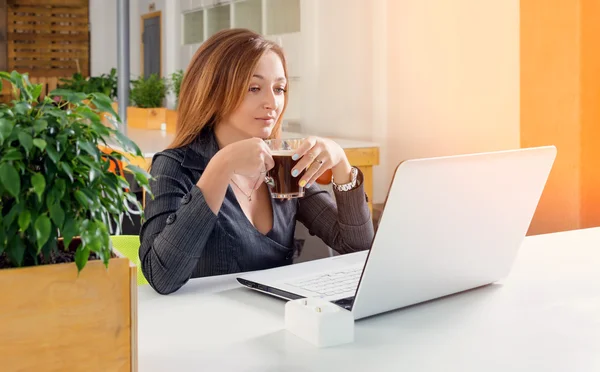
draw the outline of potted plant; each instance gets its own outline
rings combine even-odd
[[[170,89],[175,96],[175,110],[167,110],[167,132],[174,133],[176,132],[177,122],[178,116],[177,109],[179,101],[180,90],[182,81],[185,73],[181,69],[176,71],[171,74],[170,83]]]
[[[3,370],[67,370],[75,367],[79,370],[137,370],[137,299],[136,268],[111,248],[109,234],[118,234],[122,218],[142,213],[142,209],[125,178],[110,169],[113,160],[128,164],[124,151],[141,156],[139,148],[116,129],[101,125],[99,111],[106,111],[118,118],[111,105],[111,100],[104,94],[56,90],[50,94],[64,98],[58,105],[49,97],[38,103],[41,85],[31,85],[26,74],[0,72],[0,81],[6,80],[16,87],[15,98],[10,104],[0,104],[0,212],[2,216],[0,231],[0,337],[3,342],[0,351]],[[133,174],[137,182],[147,190],[149,175],[140,168],[129,165],[125,168]],[[118,146],[122,151],[106,153],[99,150],[100,145]],[[83,104],[88,99],[97,109]]]
[[[86,94],[97,93],[102,93],[107,96],[113,101],[112,106],[116,110],[116,103],[118,87],[118,83],[116,69],[112,68],[109,74],[102,74],[99,76],[94,76],[87,78],[83,77],[80,73],[75,73],[71,78],[65,79],[67,78],[59,79],[62,83],[58,85],[58,89],[62,89],[69,90],[73,92],[81,92]],[[109,112],[102,112],[100,115],[102,123],[107,126],[111,126]],[[93,108],[95,108],[93,104],[88,100],[84,100],[84,103]]]
[[[174,110],[170,110],[163,106],[163,100],[165,99],[168,87],[165,79],[161,78],[156,74],[152,74],[146,78],[142,77],[131,81],[130,100],[130,105],[127,110],[127,120],[128,126],[137,128],[148,129],[161,129],[162,124],[166,124],[167,131],[174,131],[176,118]]]
[[[182,69],[176,71],[171,74],[171,88],[176,98],[176,104],[178,104],[179,99],[180,89],[184,74]]]
[[[114,101],[117,97],[117,80],[116,69],[112,68],[109,74],[102,74],[99,76],[93,76],[85,79],[80,73],[76,73],[70,78],[65,78],[59,80],[63,83],[58,85],[58,89],[65,89],[74,92],[80,92],[88,94],[97,92],[102,93]]]

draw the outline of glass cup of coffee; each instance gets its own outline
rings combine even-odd
[[[299,182],[305,170],[301,171],[298,176],[293,177],[291,173],[298,161],[291,158],[305,139],[270,139],[265,141],[271,152],[274,162],[274,166],[271,170],[267,172],[265,180],[270,190],[272,198],[279,199],[287,199],[304,197],[304,188],[299,186]]]

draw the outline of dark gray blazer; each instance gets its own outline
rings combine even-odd
[[[140,234],[141,245],[139,252],[142,271],[152,287],[161,294],[171,293],[179,289],[191,278],[264,269],[291,264],[296,250],[294,235],[296,221],[303,223],[312,235],[318,236],[329,246],[341,253],[346,253],[369,249],[374,234],[372,222],[362,183],[356,189],[346,192],[335,191],[335,202],[329,193],[314,185],[307,189],[304,198],[288,200],[272,200],[273,218],[273,229],[264,235],[254,228],[241,209],[233,190],[229,187],[218,215],[214,214],[208,206],[201,191],[196,184],[209,161],[219,149],[212,130],[206,128],[194,142],[181,148],[165,150],[154,156],[150,173],[154,178],[150,184],[155,199],[146,198],[145,219]]]

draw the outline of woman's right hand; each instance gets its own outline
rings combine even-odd
[[[216,154],[218,155],[225,168],[233,175],[239,175],[255,181],[258,177],[264,177],[266,172],[274,167],[274,162],[269,148],[261,138],[251,138],[239,141],[226,146]],[[262,182],[254,183],[258,188]]]
[[[202,191],[207,204],[212,211],[217,215],[224,199],[227,188],[233,177],[245,179],[249,188],[259,188],[265,178],[265,172],[273,168],[274,164],[269,148],[262,139],[256,138],[252,138],[233,143],[218,151],[210,161],[197,183],[197,187]]]

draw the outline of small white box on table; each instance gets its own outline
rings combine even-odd
[[[328,301],[323,300],[319,298],[305,298],[288,301],[285,306],[285,326],[288,331],[318,347],[327,347],[354,342],[354,319],[352,313]]]

